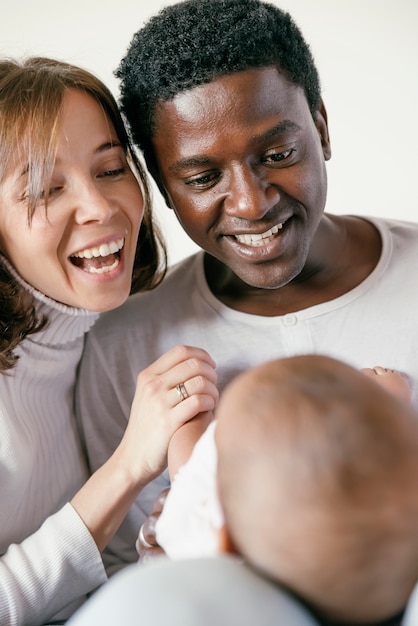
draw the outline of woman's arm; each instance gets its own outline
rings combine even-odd
[[[113,454],[91,477],[68,504],[56,513],[48,517],[39,529],[19,544],[11,544],[0,560],[0,623],[10,626],[37,625],[44,622],[70,603],[79,603],[84,596],[106,581],[106,574],[100,553],[113,536],[139,492],[166,467],[168,444],[175,430],[199,413],[212,410],[217,400],[216,379],[213,362],[207,353],[199,349],[180,346],[171,350],[139,375],[129,421],[121,442]],[[180,403],[175,386],[186,379],[190,397]]]
[[[90,534],[82,521],[70,504],[66,504],[63,508],[46,520],[39,529],[20,544],[12,544],[0,559],[0,623],[9,626],[37,626],[55,615],[64,608],[68,617],[79,605],[86,594],[106,582],[107,578],[101,556]]]
[[[109,543],[135,499],[144,487],[165,469],[167,462],[167,453],[170,441],[177,430],[198,414],[212,412],[218,399],[215,365],[205,350],[180,345],[168,352],[138,375],[136,391],[127,428],[120,444],[110,458],[91,477],[81,490],[76,494],[71,503],[88,528],[100,551]],[[184,383],[187,388],[188,397],[181,401],[175,386]]]

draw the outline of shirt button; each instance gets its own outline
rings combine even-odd
[[[289,327],[293,326],[297,324],[297,316],[293,314],[289,314],[284,316],[283,321],[284,326]]]

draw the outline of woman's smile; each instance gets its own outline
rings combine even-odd
[[[84,249],[74,254],[69,257],[70,261],[78,268],[89,273],[101,274],[110,272],[117,268],[119,264],[124,243],[124,239],[120,238],[94,247]]]
[[[79,308],[101,311],[119,306],[130,293],[138,235],[144,208],[144,201],[139,184],[129,166],[125,152],[110,121],[97,101],[86,93],[72,88],[64,97],[57,140],[57,150],[51,178],[33,214],[32,221],[28,224],[24,199],[27,195],[24,188],[27,175],[15,174],[29,169],[18,162],[3,186],[3,192],[0,198],[0,226],[2,251],[25,281],[54,300]]]

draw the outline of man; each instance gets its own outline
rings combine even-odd
[[[188,234],[203,251],[175,266],[157,290],[132,299],[113,314],[104,315],[90,334],[80,374],[78,408],[92,470],[101,465],[115,449],[125,429],[138,373],[173,345],[184,343],[205,348],[217,363],[219,390],[237,373],[271,359],[302,353],[323,353],[360,368],[377,364],[402,371],[415,383],[418,378],[418,300],[414,268],[418,266],[418,225],[378,219],[325,214],[327,184],[326,163],[331,155],[326,109],[322,100],[318,75],[310,50],[290,16],[273,5],[254,0],[192,0],[167,7],[136,33],[117,74],[121,81],[121,104],[136,142],[143,151],[150,172]],[[144,490],[124,522],[108,556],[109,572],[137,558],[134,546],[139,527],[150,512],[157,494],[169,483],[164,474]],[[347,184],[355,184],[355,170],[347,173]]]

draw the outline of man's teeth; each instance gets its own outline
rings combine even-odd
[[[124,238],[120,238],[120,239],[107,243],[101,245],[97,247],[85,249],[76,253],[72,256],[79,258],[84,258],[88,259],[100,257],[105,257],[111,254],[117,253],[123,246],[124,242]]]
[[[263,233],[259,234],[247,234],[235,235],[236,240],[246,245],[255,246],[261,246],[273,240],[274,236],[277,232],[283,228],[283,224],[279,223],[267,231]]]

